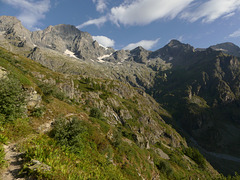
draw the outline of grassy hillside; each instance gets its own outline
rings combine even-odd
[[[16,151],[21,152],[21,168],[16,177],[29,177],[37,179],[163,179],[213,179],[217,178],[224,179],[223,175],[219,175],[196,149],[188,147],[185,141],[171,126],[166,124],[162,117],[171,118],[171,115],[143,91],[120,82],[106,79],[95,79],[84,76],[68,75],[54,72],[31,60],[17,55],[0,48],[0,66],[4,72],[1,81],[6,84],[0,87],[2,94],[0,108],[1,133],[0,138],[0,165],[2,174],[7,168],[9,163],[4,161],[4,150],[3,145],[16,144]],[[16,104],[17,99],[20,103]]]

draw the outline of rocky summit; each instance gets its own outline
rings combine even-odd
[[[18,175],[12,173],[13,177],[56,179],[75,179],[79,178],[116,179],[224,179],[226,175],[232,175],[236,172],[240,173],[240,110],[240,48],[232,43],[224,43],[211,46],[205,49],[200,49],[173,39],[165,46],[155,51],[148,51],[142,47],[138,47],[132,50],[117,50],[103,46],[93,39],[89,33],[80,31],[75,26],[63,24],[49,27],[44,30],[29,32],[16,17],[0,16],[0,80],[3,85],[0,89],[0,119],[2,128],[1,145],[8,142],[14,143],[19,155],[22,151],[22,165]],[[36,162],[49,168],[32,169],[32,162]],[[8,95],[6,90],[17,90]],[[4,170],[4,159],[0,167]],[[236,175],[232,179],[240,177]]]

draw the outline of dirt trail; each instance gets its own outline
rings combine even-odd
[[[20,171],[22,167],[23,161],[22,157],[24,153],[18,152],[16,147],[19,142],[21,142],[25,141],[30,138],[31,138],[36,135],[31,134],[26,138],[24,138],[20,140],[17,142],[6,145],[4,145],[5,157],[6,162],[7,160],[8,167],[5,171],[0,174],[0,180],[25,180],[25,178],[19,177],[18,174]],[[38,129],[38,133],[45,133],[50,130],[51,126],[51,125],[53,121],[49,121],[41,125]]]
[[[4,145],[5,154],[6,152],[5,158],[8,164],[9,164],[8,168],[4,171],[0,178],[0,179],[5,180],[13,180],[17,179],[20,180],[25,179],[18,176],[19,171],[21,170],[22,160],[21,155],[22,157],[22,153],[18,152],[16,149],[16,143],[12,143],[14,144]]]

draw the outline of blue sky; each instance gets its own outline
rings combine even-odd
[[[240,0],[0,0],[0,15],[4,15],[15,16],[22,21],[23,25],[32,31],[40,29],[44,29],[50,25],[65,24],[69,24],[74,25],[82,31],[87,31],[101,44],[105,46],[110,46],[116,49],[132,49],[138,46],[142,46],[147,49],[154,50],[161,48],[172,39],[177,39],[184,43],[188,43],[192,45],[196,48],[205,48],[218,43],[227,42],[233,42],[240,47]]]

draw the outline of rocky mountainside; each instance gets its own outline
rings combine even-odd
[[[105,86],[112,87],[108,82],[117,80],[130,85],[139,89],[140,94],[144,94],[149,97],[145,92],[150,95],[168,111],[160,115],[166,121],[171,124],[193,145],[198,148],[219,171],[228,174],[239,170],[240,165],[239,161],[240,155],[238,150],[240,147],[239,140],[240,136],[239,131],[240,127],[239,122],[240,116],[239,112],[240,72],[239,47],[231,43],[224,43],[216,45],[206,49],[196,49],[188,44],[184,44],[176,40],[172,40],[165,46],[155,51],[148,51],[141,47],[138,47],[132,50],[117,50],[103,47],[93,40],[89,33],[80,31],[73,26],[69,25],[64,25],[50,26],[46,29],[41,31],[31,32],[26,29],[22,26],[20,21],[13,17],[2,16],[0,19],[0,46],[12,52],[22,55],[31,59],[56,72],[62,73],[68,76],[81,76],[94,79],[99,78],[106,79]],[[120,112],[114,107],[112,111],[109,108],[110,104],[100,101],[96,101],[98,108],[108,109],[110,112],[105,112],[105,116],[111,119],[118,119],[123,125],[125,121],[120,119],[124,112]],[[70,84],[65,87],[61,87],[62,90],[77,86],[76,82],[86,83],[79,78],[77,82],[69,80]],[[82,99],[71,90],[67,92],[68,96],[75,99]],[[136,104],[134,99],[125,110]],[[126,93],[121,95],[122,99],[129,94]],[[146,135],[143,139],[147,137],[148,140],[153,135]],[[108,95],[104,94],[97,94],[103,97]],[[109,116],[115,112],[118,118],[113,115]],[[134,117],[124,113],[128,117]],[[146,145],[147,141],[142,143]],[[119,87],[115,83],[114,86]],[[94,97],[97,95],[89,95]],[[138,132],[137,128],[134,132]],[[120,86],[125,87],[124,84]]]
[[[166,71],[159,71],[159,73],[155,80],[155,84],[149,93],[153,93],[153,97],[159,102],[161,102],[171,113],[174,117],[170,121],[184,133],[187,133],[188,139],[195,139],[194,143],[196,143],[204,149],[207,156],[212,154],[205,151],[223,154],[228,154],[237,158],[233,164],[231,158],[218,158],[217,160],[212,157],[209,158],[213,164],[217,164],[217,168],[226,173],[239,168],[239,159],[240,155],[238,150],[240,133],[239,132],[240,125],[239,121],[240,117],[239,105],[240,99],[239,93],[240,81],[240,62],[239,58],[225,54],[219,51],[214,51],[211,49],[207,49],[207,50],[186,55],[182,64],[178,66],[173,64],[173,68]],[[228,166],[224,163],[228,160],[229,162]],[[184,61],[188,62],[184,65]],[[220,155],[217,157],[224,157]]]
[[[217,173],[196,149],[188,147],[186,141],[169,125],[165,123],[163,118],[172,116],[164,109],[149,95],[142,90],[116,80],[102,79],[96,79],[85,76],[75,75],[68,75],[52,71],[33,61],[0,48],[1,85],[0,90],[0,116],[1,128],[0,155],[1,178],[52,179],[83,179],[87,177],[95,179],[154,179],[209,178],[225,178]],[[8,162],[16,162],[18,166],[11,165],[6,169],[3,158],[4,148],[7,154],[16,154],[20,157],[15,158],[7,157]],[[2,146],[3,143],[7,144],[9,140],[11,145]]]

